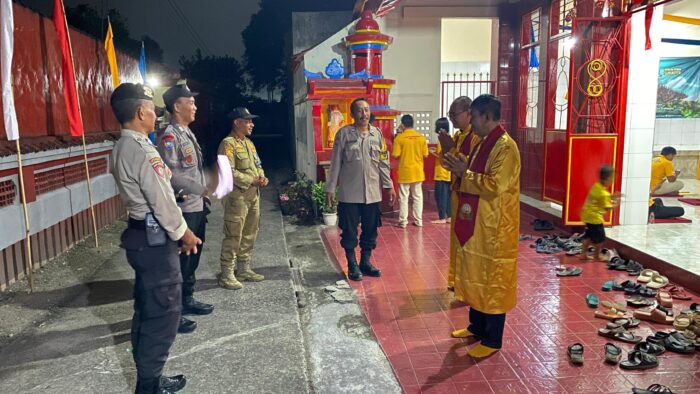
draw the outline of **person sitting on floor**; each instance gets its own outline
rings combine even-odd
[[[661,198],[655,198],[654,200],[650,199],[649,215],[653,214],[654,219],[671,219],[683,216],[685,212],[683,207],[677,206],[665,206]]]
[[[607,165],[600,167],[599,177],[599,181],[592,186],[590,190],[582,211],[582,219],[586,225],[586,229],[581,254],[581,259],[586,260],[601,260],[600,255],[602,243],[606,240],[603,215],[615,207],[619,206],[620,200],[620,193],[611,194],[607,189],[612,185],[614,176],[614,167]],[[594,253],[593,257],[588,256],[588,250],[592,243],[594,248]]]
[[[674,167],[672,162],[677,154],[677,152],[675,148],[668,146],[662,149],[660,155],[652,160],[651,178],[650,185],[650,191],[652,195],[660,195],[673,194],[679,192],[684,186],[683,182],[676,180],[680,171],[674,171]]]

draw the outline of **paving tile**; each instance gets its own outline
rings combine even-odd
[[[384,270],[381,278],[367,278],[360,283],[350,283],[357,292],[360,304],[405,393],[580,393],[629,393],[632,387],[646,387],[653,383],[665,384],[677,392],[700,393],[700,358],[696,355],[685,356],[671,353],[661,355],[659,368],[643,371],[626,371],[603,362],[603,345],[611,339],[597,335],[597,329],[605,326],[608,321],[594,317],[594,311],[585,304],[585,294],[593,292],[602,300],[626,301],[622,292],[603,292],[599,287],[607,280],[623,281],[634,278],[623,272],[609,271],[604,263],[582,262],[576,258],[536,254],[527,241],[520,243],[518,306],[507,315],[503,350],[486,359],[473,361],[466,352],[475,345],[475,341],[450,338],[450,332],[456,328],[464,328],[468,323],[469,306],[453,299],[453,293],[446,291],[449,227],[427,224],[421,229],[412,227],[402,230],[391,226],[396,219],[388,217],[380,231],[375,259]],[[578,342],[585,346],[585,362],[583,366],[574,366],[569,362],[566,352],[567,345]],[[572,278],[556,278],[554,267],[562,263],[582,266],[585,274]],[[643,322],[634,332],[644,337],[659,329],[668,327]],[[327,229],[322,233],[329,245],[337,245],[339,237],[338,229]],[[670,253],[680,248],[668,236],[654,247],[667,247]],[[627,237],[647,237],[648,233],[641,230],[622,229]],[[329,251],[339,261],[344,261],[343,250],[338,246]],[[675,312],[686,308],[692,301],[675,301]],[[521,233],[533,233],[527,224],[531,219],[522,219]],[[624,351],[623,358],[632,349],[633,345],[616,342]],[[692,260],[700,262],[700,242],[692,249],[698,256]],[[434,215],[434,207],[426,205],[424,215]]]

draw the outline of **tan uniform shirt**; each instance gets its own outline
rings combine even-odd
[[[171,185],[176,193],[182,190],[182,194],[188,196],[185,200],[177,205],[185,212],[201,212],[204,208],[202,195],[206,192],[206,182],[204,173],[201,148],[191,130],[188,127],[172,123],[165,130],[158,132],[156,140],[157,149],[166,165],[171,169],[172,173]]]
[[[380,202],[382,198],[382,188],[392,188],[393,184],[390,175],[390,165],[386,145],[379,129],[371,126],[368,134],[363,138],[354,125],[348,125],[340,129],[335,138],[330,169],[326,183],[326,192],[333,192],[338,185],[338,201],[348,203],[361,203],[368,204]]]
[[[265,176],[260,160],[255,147],[251,140],[247,137],[240,139],[234,136],[228,136],[221,143],[218,150],[218,155],[226,155],[230,161],[234,180],[234,186],[242,190],[246,190],[250,187],[254,178],[258,176]]]
[[[129,217],[138,220],[144,220],[147,213],[152,212],[160,225],[168,234],[172,240],[180,240],[187,229],[187,225],[178,206],[170,183],[171,171],[163,162],[156,148],[150,141],[146,135],[127,129],[123,129],[110,158],[110,171],[114,177],[122,199],[129,213]]]

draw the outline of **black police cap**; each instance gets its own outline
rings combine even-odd
[[[129,99],[153,100],[153,90],[149,87],[141,84],[125,83],[121,83],[113,92],[110,98],[110,103],[115,103],[113,102]]]
[[[199,94],[191,91],[186,84],[180,84],[172,87],[167,90],[163,95],[163,100],[166,106],[171,108],[173,105],[179,98],[184,97],[188,98],[197,96]]]
[[[230,111],[228,115],[229,120],[242,119],[252,119],[259,118],[259,116],[250,113],[248,109],[244,107],[237,107]]]

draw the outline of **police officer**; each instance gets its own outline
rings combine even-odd
[[[195,119],[196,112],[195,97],[197,93],[191,92],[185,83],[171,87],[162,95],[167,111],[171,114],[170,123],[165,129],[157,133],[156,142],[158,150],[165,163],[172,171],[171,183],[174,191],[182,198],[178,204],[189,227],[198,238],[205,242],[206,216],[209,212],[206,181],[204,174],[201,149],[194,134],[188,127]],[[212,305],[196,301],[193,296],[196,278],[194,273],[198,267],[203,245],[198,248],[198,252],[190,255],[180,254],[180,266],[183,279],[182,294],[182,314],[206,315],[213,311]],[[178,333],[192,332],[196,327],[196,323],[181,316]]]
[[[115,145],[110,161],[110,171],[113,175],[123,201],[129,213],[128,227],[122,235],[121,245],[126,251],[127,261],[135,272],[134,301],[134,312],[131,335],[132,351],[137,371],[136,393],[168,393],[180,390],[186,383],[185,376],[162,377],[162,370],[177,332],[181,311],[181,277],[178,253],[188,255],[197,252],[197,247],[201,242],[188,227],[177,204],[170,183],[171,172],[147,137],[154,128],[156,117],[152,90],[140,84],[123,83],[113,93],[110,101],[113,112],[122,126],[121,137]]]
[[[259,200],[260,194],[259,188],[267,186],[269,181],[265,176],[256,148],[248,137],[252,134],[254,126],[253,119],[258,118],[243,107],[236,107],[227,115],[232,122],[232,130],[229,136],[222,141],[218,149],[219,155],[226,155],[230,161],[234,179],[234,190],[223,199],[224,211],[224,239],[222,243],[220,259],[221,267],[221,273],[219,277],[219,285],[224,288],[235,290],[243,287],[239,280],[257,282],[264,280],[264,276],[256,273],[251,268],[251,256],[259,228],[260,212]]]
[[[367,100],[359,98],[353,101],[350,108],[354,124],[345,126],[338,131],[333,148],[330,170],[326,184],[327,205],[332,206],[336,187],[339,186],[338,195],[339,226],[341,230],[341,245],[345,250],[348,267],[348,278],[355,281],[362,280],[363,275],[377,277],[381,276],[381,271],[373,266],[370,262],[372,251],[376,246],[377,229],[381,224],[380,209],[379,204],[382,199],[382,188],[388,189],[390,202],[394,202],[396,195],[391,178],[387,147],[380,130],[370,124],[371,111]],[[361,249],[361,259],[359,267],[356,258],[355,249],[358,244],[357,228],[362,224],[359,242]]]

